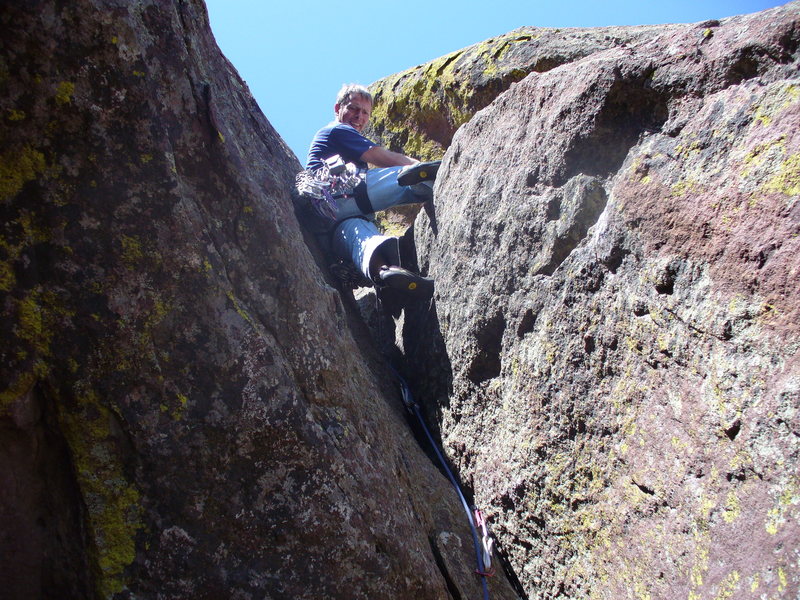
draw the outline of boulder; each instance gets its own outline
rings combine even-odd
[[[429,309],[406,314],[398,334],[416,389],[465,483],[489,514],[500,543],[529,598],[795,598],[800,590],[800,315],[800,80],[798,70],[800,2],[759,13],[699,24],[666,27],[521,79],[457,130],[444,156],[431,215],[421,213],[413,227],[420,268],[436,280],[435,300]],[[447,143],[433,125],[425,137]],[[466,89],[468,77],[444,90]],[[452,100],[454,112],[467,100]],[[375,87],[390,89],[392,79]]]
[[[630,27],[558,28],[522,27],[508,33],[451,53],[430,62],[380,80],[369,87],[376,101],[371,120],[365,132],[393,150],[402,151],[421,159],[439,159],[450,144],[457,129],[509,87],[533,72],[545,72],[564,64],[579,60],[599,51],[641,43],[657,35],[680,29],[680,24]]]
[[[316,263],[295,217],[291,190],[299,163],[259,110],[247,88],[215,45],[204,5],[198,1],[31,1],[0,7],[3,40],[0,51],[0,209],[2,216],[0,251],[0,489],[0,587],[4,598],[431,598],[468,598],[480,594],[471,534],[456,494],[419,446],[405,418],[396,382],[355,317],[353,302],[343,298]],[[492,597],[515,597],[502,575],[491,581]]]

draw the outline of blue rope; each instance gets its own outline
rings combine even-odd
[[[407,382],[390,365],[400,383],[403,401],[407,409],[415,414],[427,437],[431,446],[434,450],[439,461],[457,492],[468,519],[472,535],[476,554],[477,572],[481,577],[484,600],[489,600],[487,577],[483,560],[482,549],[471,510],[456,479],[439,449],[428,428],[420,411],[419,406],[413,398]]]

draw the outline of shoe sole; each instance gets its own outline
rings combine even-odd
[[[398,184],[402,186],[408,186],[431,180],[435,178],[442,161],[429,162],[419,163],[404,171],[397,179]]]
[[[381,280],[387,286],[406,293],[421,297],[431,297],[433,293],[433,281],[406,271],[393,271],[382,276]]]

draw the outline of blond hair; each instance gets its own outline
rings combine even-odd
[[[344,84],[337,94],[336,104],[344,106],[347,105],[353,96],[360,96],[368,100],[370,104],[373,104],[373,99],[371,94],[364,85],[350,83],[352,84]]]

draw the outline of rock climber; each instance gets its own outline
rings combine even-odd
[[[342,173],[353,185],[342,194],[326,196],[334,201],[328,211],[332,223],[331,250],[338,259],[352,262],[359,271],[379,288],[388,287],[422,298],[431,298],[434,281],[401,267],[398,238],[381,234],[374,223],[368,217],[374,212],[403,204],[424,202],[432,198],[432,187],[440,162],[423,162],[385,148],[368,139],[361,133],[369,121],[373,102],[371,94],[363,85],[347,84],[338,93],[334,107],[335,120],[318,131],[311,142],[307,160],[306,177],[319,177],[320,172],[329,178],[332,173]]]

